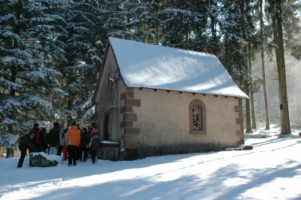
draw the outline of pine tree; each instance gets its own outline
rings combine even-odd
[[[223,53],[221,59],[223,63],[226,67],[234,79],[243,89],[249,96],[252,91],[251,90],[252,80],[250,71],[251,69],[251,60],[253,52],[252,47],[254,42],[254,38],[255,28],[253,24],[253,18],[256,18],[256,14],[253,12],[254,8],[253,6],[255,5],[253,1],[247,0],[249,1],[228,1],[221,4],[223,6],[222,11],[223,15],[221,15],[220,25],[220,29],[222,34],[223,42]],[[246,124],[246,132],[252,132],[251,121],[251,117],[250,100],[247,99],[245,104],[246,108],[246,118],[245,116]]]
[[[0,126],[1,134],[8,133],[14,134],[24,132],[26,127],[31,127],[33,122],[37,120],[48,120],[54,116],[55,112],[49,98],[50,93],[57,87],[59,87],[59,82],[57,78],[60,73],[54,68],[56,61],[54,51],[58,51],[55,42],[57,24],[63,20],[57,15],[50,12],[56,7],[58,2],[42,0],[36,1],[26,0],[6,0],[0,4],[5,9],[1,9],[0,16],[0,62],[1,66],[0,73],[0,89],[1,103]],[[43,30],[47,30],[43,34],[39,33]],[[50,47],[56,47],[54,50]]]
[[[162,0],[155,0],[157,1],[149,0],[144,0],[140,1],[124,1],[122,5],[122,13],[125,13],[123,20],[121,20],[121,24],[123,24],[125,32],[124,33],[125,38],[151,43],[157,44],[161,42],[162,28],[160,20],[162,13],[163,8],[162,4]]]
[[[205,34],[207,30],[207,14],[208,7],[205,1],[195,1],[191,0],[183,2],[184,1],[180,1],[166,0],[163,6],[165,9],[162,15],[163,39],[163,44],[179,48],[188,49],[199,51],[206,51],[207,43]]]
[[[301,11],[301,5],[300,1],[292,0],[284,2],[283,10],[284,15],[283,20],[283,24],[285,32],[287,38],[285,46],[292,51],[291,52],[292,56],[300,60],[301,58],[301,44],[300,37],[301,33],[300,32],[301,28],[301,24],[300,20],[301,18],[301,14],[300,9]]]
[[[265,56],[264,45],[266,45],[266,41],[264,37],[265,33],[264,20],[264,15],[263,17],[264,11],[264,7],[263,0],[260,0],[259,3],[259,9],[260,31],[260,48],[261,56],[262,70],[263,88],[264,97],[265,115],[265,122],[266,124],[265,129],[268,130],[270,129],[270,123],[269,114],[268,103],[267,92],[266,73],[264,60]]]
[[[97,0],[92,1],[76,1],[70,2],[69,6],[65,9],[64,17],[67,22],[66,30],[69,32],[62,40],[66,45],[65,49],[67,57],[67,62],[63,69],[62,68],[64,89],[67,93],[66,100],[66,108],[64,112],[65,116],[67,116],[69,121],[72,120],[79,120],[86,116],[90,119],[93,112],[90,110],[93,109],[92,101],[92,97],[94,93],[98,76],[95,75],[99,72],[102,61],[101,56],[103,55],[104,47],[106,43],[108,35],[107,15],[108,13]]]
[[[208,52],[213,54],[217,56],[219,56],[221,47],[220,42],[221,44],[221,34],[218,34],[219,22],[220,24],[219,17],[221,9],[218,5],[220,4],[220,2],[215,0],[209,0],[208,2],[208,6],[209,22],[210,26],[207,28],[210,30],[210,34],[207,50]]]
[[[294,11],[299,7],[296,0],[284,1],[280,1],[269,0],[268,2],[267,13],[269,17],[271,25],[273,36],[273,44],[275,52],[279,86],[280,118],[281,130],[281,134],[290,134],[291,130],[290,125],[289,109],[287,89],[286,72],[286,67],[284,53],[286,44],[284,38],[291,39],[293,33],[300,30],[300,26],[297,25],[300,20]]]

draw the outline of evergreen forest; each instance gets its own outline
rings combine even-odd
[[[279,110],[278,123],[282,134],[290,134],[291,128],[290,110],[294,110],[289,103],[288,99],[286,74],[287,64],[285,55],[289,54],[300,62],[301,56],[301,38],[300,34],[301,0],[235,0],[231,1],[217,0],[71,0],[1,0],[0,17],[0,136],[5,137],[9,134],[18,135],[31,128],[34,122],[46,123],[57,121],[64,123],[74,120],[86,123],[93,121],[94,108],[92,101],[100,70],[103,64],[108,38],[115,37],[178,48],[214,54],[218,57],[237,84],[250,98],[243,101],[245,127],[247,132],[251,132],[256,126],[256,118],[255,111],[261,113],[262,120],[268,130],[270,125],[269,102],[272,98],[277,98],[280,106],[273,108]],[[280,94],[272,97],[268,95],[266,84],[266,71],[268,66],[265,60],[272,57],[276,61],[272,69],[277,75],[276,83]],[[254,106],[254,94],[259,90],[263,91],[261,97],[264,103],[262,110],[256,110]],[[259,60],[262,73],[255,78],[252,74],[252,66],[255,57]]]

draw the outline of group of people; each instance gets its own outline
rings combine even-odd
[[[51,129],[48,134],[45,127],[40,128],[38,123],[35,123],[32,129],[28,133],[21,137],[19,144],[19,149],[21,152],[20,158],[17,166],[18,168],[22,167],[27,151],[32,152],[44,152],[48,154],[55,154],[60,156],[63,152],[63,160],[68,160],[68,166],[76,166],[78,160],[82,161],[86,161],[90,152],[92,163],[96,162],[97,151],[100,146],[100,137],[96,128],[95,129],[95,124],[92,124],[87,128],[80,129],[79,124],[73,122],[70,128],[62,129],[59,123],[55,122],[52,129]]]

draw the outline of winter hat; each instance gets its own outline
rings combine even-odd
[[[54,122],[53,124],[54,128],[59,128],[59,123],[58,122]]]
[[[35,123],[34,126],[35,130],[37,128],[39,128],[39,124],[37,123]]]

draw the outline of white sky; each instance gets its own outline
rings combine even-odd
[[[301,139],[298,135],[301,130],[294,130],[291,136],[278,138],[279,128],[275,127],[268,132],[260,129],[251,135],[247,135],[245,140],[247,145],[253,145],[254,149],[246,151],[239,150],[235,151],[225,151],[151,157],[133,161],[111,161],[99,160],[93,165],[90,159],[86,162],[79,162],[77,167],[67,167],[67,161],[60,161],[59,166],[46,168],[30,167],[28,157],[26,157],[23,168],[16,169],[18,158],[4,159],[0,160],[0,200],[37,199],[49,200],[58,199],[70,200],[77,199],[106,199],[115,200],[119,199],[138,200],[198,200],[202,199],[211,200],[231,200],[235,199],[254,200],[276,200],[301,199],[301,158],[300,154],[301,144]]]
[[[230,96],[247,98],[247,95],[239,89],[221,63],[214,55],[173,48],[127,40],[114,38],[110,38],[110,42],[113,48],[120,70],[122,76],[128,87],[140,87],[188,92],[218,95]]]

